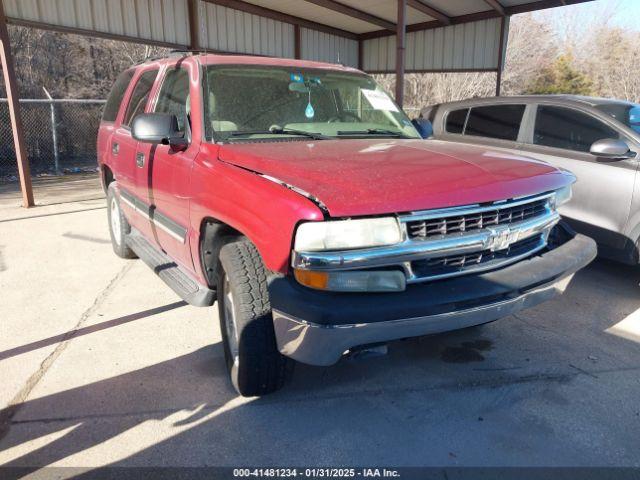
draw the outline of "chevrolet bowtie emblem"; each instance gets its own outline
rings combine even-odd
[[[491,228],[487,244],[487,248],[493,252],[505,249],[518,240],[519,235],[519,231],[512,231],[509,227],[505,226],[503,227]]]

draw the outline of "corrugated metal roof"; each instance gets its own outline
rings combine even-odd
[[[79,30],[111,35],[128,37],[147,41],[186,46],[189,42],[189,26],[186,0],[3,0],[6,16],[14,23],[28,22],[35,25],[62,27],[71,31]]]
[[[186,48],[196,38],[200,47],[226,52],[308,59],[342,63],[372,71],[393,71],[395,67],[395,25],[397,17],[397,0],[2,0],[9,23]],[[501,17],[519,12],[592,0],[424,0],[407,0],[406,70],[411,71],[491,70],[499,68]],[[196,33],[190,30],[190,11],[197,12]]]
[[[199,33],[201,46],[221,51],[292,58],[294,57],[294,29],[293,25],[214,4],[200,2],[200,19],[201,29]]]
[[[358,43],[357,41],[309,29],[301,29],[301,58],[309,60],[334,63],[340,63],[347,66],[358,67]]]
[[[500,64],[498,63],[501,19],[488,19],[474,22],[408,33],[406,41],[406,71],[411,72],[429,71],[496,70]],[[372,72],[382,72],[395,70],[396,40],[394,36],[387,36],[364,41],[363,69]]]

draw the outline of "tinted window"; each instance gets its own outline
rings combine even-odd
[[[143,113],[148,100],[148,98],[158,72],[158,70],[152,70],[142,74],[137,82],[130,99],[122,124],[128,126],[130,125],[132,120],[140,113]]]
[[[614,130],[597,119],[587,114],[567,108],[548,106],[539,106],[536,118],[534,136],[534,144],[583,152],[588,152],[592,144],[599,140],[607,138],[619,138],[619,134]]]
[[[134,72],[133,69],[122,73],[116,80],[105,105],[103,113],[102,120],[106,122],[113,122],[116,118],[123,98],[126,90],[130,82]]]
[[[469,109],[463,109],[459,110],[455,110],[448,113],[446,120],[446,132],[451,133],[462,134]]]
[[[159,95],[158,102],[155,109],[156,113],[169,113],[175,115],[178,120],[179,131],[184,131],[188,114],[189,84],[189,80],[188,71],[181,69],[169,71],[166,76]]]
[[[494,106],[485,106],[472,108],[469,117],[465,131],[465,135],[471,135],[513,141],[517,140],[518,134],[525,109],[525,105],[498,105]]]

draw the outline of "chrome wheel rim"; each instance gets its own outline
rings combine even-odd
[[[110,209],[110,213],[111,227],[115,243],[119,246],[121,239],[121,233],[120,214],[119,207],[117,201],[114,196],[111,201]]]
[[[228,277],[225,273],[223,285],[224,305],[224,321],[229,349],[232,358],[235,365],[237,365],[239,360],[239,341],[234,300],[231,290]]]

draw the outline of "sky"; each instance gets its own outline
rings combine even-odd
[[[582,8],[587,10],[591,9],[595,14],[604,10],[612,10],[611,23],[619,26],[636,30],[640,30],[640,0],[597,0],[591,4],[581,5]]]
[[[613,23],[624,27],[636,30],[640,30],[640,0],[598,0],[595,4],[611,4],[615,11],[614,17],[612,19]]]
[[[640,30],[640,0],[598,0],[590,2],[545,10],[539,13],[543,15],[551,13],[559,29],[562,29],[562,23],[566,21],[567,16],[576,17],[580,19],[584,29],[588,29],[591,24],[604,18],[608,19],[609,24],[635,30]]]

